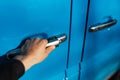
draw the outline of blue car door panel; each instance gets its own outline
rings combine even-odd
[[[0,45],[0,54],[2,55],[6,53],[9,50],[17,47],[22,40],[28,36],[40,33],[44,33],[48,36],[58,35],[59,34],[64,33],[68,36],[69,35],[70,13],[70,0],[1,0],[0,3]],[[50,80],[50,77],[59,75],[59,77],[56,77],[56,80],[60,80],[64,78],[64,72],[66,68],[67,57],[68,49],[68,42],[69,36],[67,40],[67,41],[62,44],[53,51],[46,60],[39,64],[35,66],[34,66],[23,75],[20,80]]]
[[[119,29],[120,22],[119,24],[120,18],[120,14],[119,5],[120,1],[118,0],[90,0],[89,13],[87,28],[87,32],[85,42],[86,40],[85,46],[83,58],[81,69],[81,80],[105,80],[107,77],[108,76],[112,74],[119,68],[120,60],[120,40],[119,33],[120,35],[120,27]],[[93,30],[90,30],[91,29]]]

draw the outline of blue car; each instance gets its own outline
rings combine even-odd
[[[15,48],[16,47],[21,43],[21,41],[27,37],[35,34],[44,33],[49,37],[56,35],[62,34],[62,33],[66,34],[67,38],[65,42],[59,45],[49,56],[45,61],[34,66],[25,73],[19,80],[108,80],[120,67],[120,21],[120,0],[0,0],[0,56],[4,54],[8,51]]]

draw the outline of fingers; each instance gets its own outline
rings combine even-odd
[[[47,48],[46,47],[46,52],[45,52],[48,56],[49,54],[49,53],[55,49],[55,46],[51,46]]]
[[[37,44],[41,47],[46,48],[46,46],[48,42],[45,38],[44,40],[42,40]]]
[[[35,40],[34,38],[34,43],[37,44],[39,44],[40,40],[41,42],[40,38],[36,38]]]
[[[22,48],[20,49],[25,52],[26,50],[30,50],[33,49],[37,51],[38,49],[38,52],[44,51],[46,52],[44,52],[46,56],[47,55],[55,48],[55,46],[51,46],[46,48],[46,46],[48,42],[46,39],[42,40],[39,39],[41,38],[33,38],[35,39],[27,40],[26,41]]]
[[[39,39],[41,38],[33,38],[35,39],[26,40],[26,41],[22,48],[20,49],[23,49],[23,52],[21,53],[25,54],[26,57],[24,57],[24,60],[27,59],[25,60],[32,61],[33,59],[33,63],[31,64],[36,64],[42,61],[46,58],[47,58],[48,54],[50,54],[51,51],[55,49],[55,46],[50,46],[46,48],[46,46],[48,42],[46,39],[42,40]]]
[[[47,45],[48,41],[46,39],[42,40],[39,38],[33,38],[35,39],[31,39],[31,43],[32,43],[36,44],[40,46],[44,46],[45,47]]]

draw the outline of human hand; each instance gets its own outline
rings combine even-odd
[[[30,68],[32,66],[43,61],[55,47],[56,46],[51,46],[46,48],[46,46],[48,42],[47,40],[40,40],[40,38],[34,38],[36,39],[26,40],[25,44],[21,47],[21,51],[22,55],[19,55],[14,58],[15,59],[17,59],[21,61],[24,65],[26,70]]]

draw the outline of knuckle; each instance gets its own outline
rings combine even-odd
[[[37,36],[36,40],[40,40],[39,36],[38,38]]]
[[[49,42],[45,39],[41,41],[44,43],[48,43]]]
[[[30,40],[28,38],[25,42],[28,43],[26,42],[30,42]]]

